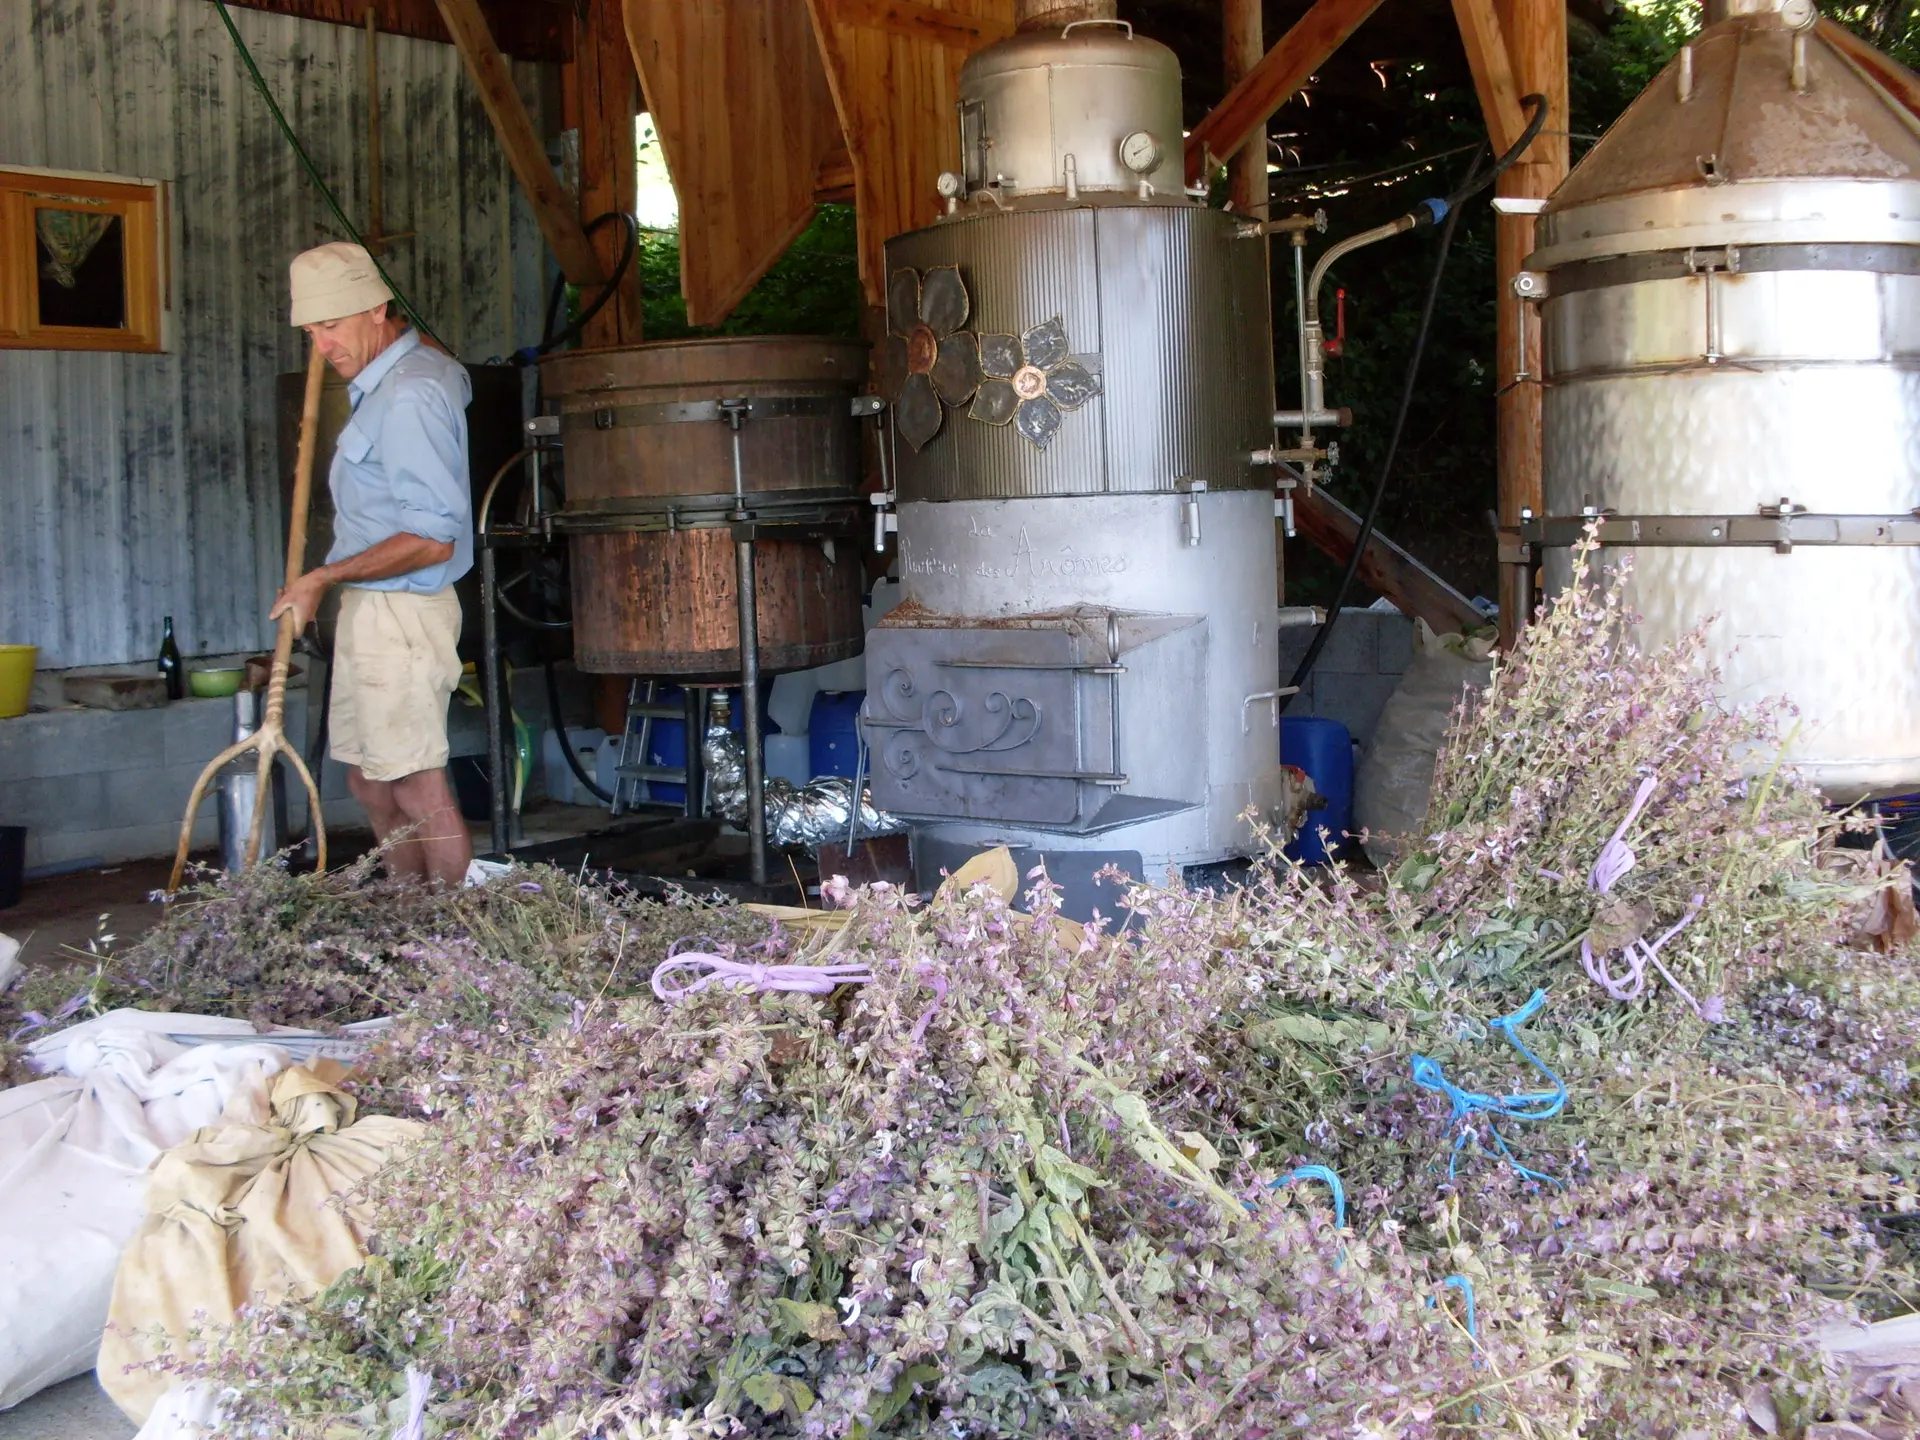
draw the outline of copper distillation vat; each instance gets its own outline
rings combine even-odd
[[[565,504],[540,520],[544,531],[569,543],[575,666],[585,672],[740,684],[745,695],[756,694],[760,675],[822,666],[858,653],[862,643],[862,567],[857,546],[867,508],[861,493],[861,417],[879,414],[880,401],[863,395],[868,349],[864,342],[812,337],[740,337],[570,351],[541,360],[544,412],[526,423],[535,462],[558,449],[565,463]],[[764,783],[758,705],[744,705],[751,865],[755,883],[765,883]],[[699,717],[689,710],[689,757],[698,750]]]

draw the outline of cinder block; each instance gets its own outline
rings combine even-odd
[[[106,769],[151,768],[164,763],[159,711],[114,712],[90,710],[61,710],[0,721],[0,781],[86,773]]]
[[[178,817],[172,823],[47,832],[38,836],[29,834],[29,865],[51,865],[96,857],[112,862],[171,855],[178,838]],[[210,808],[204,818],[196,823],[192,845],[197,849],[217,843],[217,819]]]
[[[97,772],[92,774],[37,777],[0,782],[0,822],[28,825],[30,832],[101,828],[111,823],[106,797],[106,774]]]
[[[1349,609],[1342,611],[1316,664],[1317,673],[1372,675],[1378,671],[1377,614],[1361,609]]]
[[[197,763],[202,765],[230,743],[233,731],[234,700],[229,697],[213,699],[191,699],[173,702],[158,712],[134,712],[159,716],[164,740],[163,760],[168,767]]]
[[[140,771],[111,771],[101,775],[104,812],[92,821],[93,828],[117,828],[171,822],[177,826],[204,761],[197,765],[176,766],[156,773]],[[88,828],[75,823],[60,825],[62,829]],[[202,799],[208,813],[213,813],[213,801]]]
[[[1294,672],[1318,632],[1317,627],[1301,626],[1282,629],[1278,634],[1279,672],[1283,682]]]
[[[1411,666],[1414,653],[1414,622],[1411,617],[1396,613],[1378,615],[1378,673],[1399,676]]]
[[[1318,706],[1314,713],[1337,720],[1346,725],[1353,739],[1363,745],[1371,738],[1386,702],[1400,683],[1397,676],[1372,674],[1364,675],[1331,674],[1322,676],[1317,696]]]

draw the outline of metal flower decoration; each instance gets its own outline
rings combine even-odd
[[[1059,316],[1028,329],[1022,336],[983,334],[978,337],[978,363],[982,375],[969,412],[973,418],[1000,425],[1011,423],[1035,447],[1044,449],[1060,427],[1062,411],[1076,410],[1101,390],[1098,376],[1085,365],[1071,357],[1068,336]]]
[[[945,418],[942,403],[958,407],[973,397],[982,377],[975,334],[962,328],[970,316],[970,298],[956,266],[930,268],[924,276],[905,268],[894,271],[889,280],[887,310],[889,334],[884,359],[883,390],[894,402],[898,432],[917,452],[937,435]]]

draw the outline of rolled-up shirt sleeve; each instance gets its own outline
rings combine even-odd
[[[422,385],[399,394],[388,408],[380,428],[379,450],[399,513],[399,530],[446,544],[456,544],[464,529],[471,503],[460,429],[438,390]]]

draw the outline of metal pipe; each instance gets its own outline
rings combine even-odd
[[[747,797],[750,877],[755,885],[765,886],[767,877],[764,757],[758,699],[759,673],[756,578],[754,568],[754,541],[750,538],[736,538],[736,555],[739,639]],[[748,410],[746,401],[720,402],[731,433],[736,524],[750,519],[745,504],[742,429]]]
[[[705,688],[694,685],[687,685],[682,688],[685,718],[686,752],[683,809],[685,816],[690,819],[702,818],[707,812],[704,755],[704,742],[706,722]]]
[[[750,876],[756,885],[765,885],[767,877],[764,760],[762,747],[758,694],[759,681],[757,615],[754,569],[754,544],[750,539],[736,542],[738,575],[743,721],[748,798],[748,820]]]
[[[488,761],[490,834],[494,854],[505,855],[510,845],[505,747],[504,701],[498,611],[497,560],[490,538],[482,534],[480,559],[483,621],[483,679]]]

